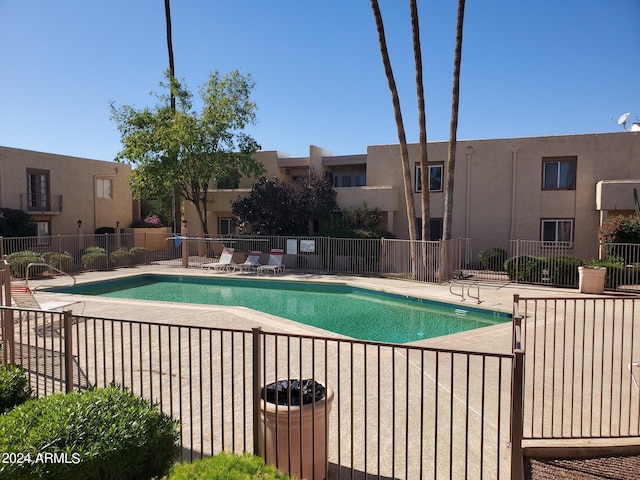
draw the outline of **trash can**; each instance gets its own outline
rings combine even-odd
[[[601,294],[604,292],[606,273],[606,267],[599,267],[581,266],[578,267],[579,273],[579,289],[580,293]]]
[[[259,443],[259,452],[267,464],[274,465],[283,473],[305,479],[324,480],[328,465],[328,448],[329,416],[334,396],[332,389],[310,379],[288,379],[269,384],[261,390],[261,401]]]

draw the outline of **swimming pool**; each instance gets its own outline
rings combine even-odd
[[[398,343],[405,343],[459,332],[510,321],[511,315],[474,308],[460,308],[450,304],[376,291],[340,284],[297,281],[260,280],[145,274],[121,279],[109,280],[53,289],[50,291],[117,298],[246,307],[358,339]]]

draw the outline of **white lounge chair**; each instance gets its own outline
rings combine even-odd
[[[628,364],[628,366],[631,376],[631,378],[636,389],[640,390],[639,382],[638,381],[635,375],[634,371],[636,372],[640,372],[640,362],[638,361],[634,361]]]
[[[11,300],[13,305],[19,308],[26,309],[33,309],[47,311],[53,311],[61,309],[65,307],[81,303],[83,301],[55,301],[39,302],[36,298],[32,290],[27,285],[11,285]]]
[[[259,275],[264,272],[272,272],[274,275],[281,272],[284,272],[286,266],[282,264],[283,255],[284,253],[282,249],[272,249],[270,253],[269,260],[268,264],[260,266],[256,268],[257,274]]]
[[[224,270],[229,270],[233,265],[232,259],[234,251],[234,248],[224,248],[218,262],[202,264],[200,268],[207,270],[213,270],[217,271]]]
[[[260,260],[262,253],[261,251],[251,251],[247,257],[244,263],[237,264],[233,264],[231,268],[235,271],[237,270],[242,271],[249,271],[254,270],[260,266],[259,260]]]

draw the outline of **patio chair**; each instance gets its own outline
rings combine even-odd
[[[274,275],[281,272],[284,272],[286,266],[282,264],[283,255],[284,253],[282,249],[272,249],[270,253],[269,260],[268,264],[260,266],[256,268],[257,274],[259,275],[264,272],[272,272]]]
[[[244,263],[237,264],[233,264],[231,268],[235,271],[248,271],[255,270],[260,266],[259,261],[261,257],[262,253],[261,251],[251,251],[247,257]]]
[[[11,296],[12,304],[17,307],[23,309],[33,309],[47,311],[55,311],[75,304],[82,303],[82,301],[57,301],[39,302],[36,298],[32,290],[27,285],[11,285]]]
[[[635,375],[634,372],[635,371],[640,373],[640,361],[634,361],[628,364],[628,366],[631,376],[631,378],[636,389],[640,390],[640,387]]]
[[[225,270],[229,270],[233,264],[232,259],[234,251],[234,248],[224,248],[218,262],[201,264],[201,268],[205,270],[212,270],[216,271]]]

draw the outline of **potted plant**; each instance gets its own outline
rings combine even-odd
[[[579,278],[579,289],[580,293],[599,294],[603,293],[605,285],[606,271],[607,271],[606,267],[590,265],[588,266],[578,266]]]
[[[300,478],[324,479],[328,464],[328,419],[334,396],[333,390],[311,379],[288,379],[271,383],[261,390],[261,401],[259,444],[259,452],[267,464],[274,465],[284,473]]]

